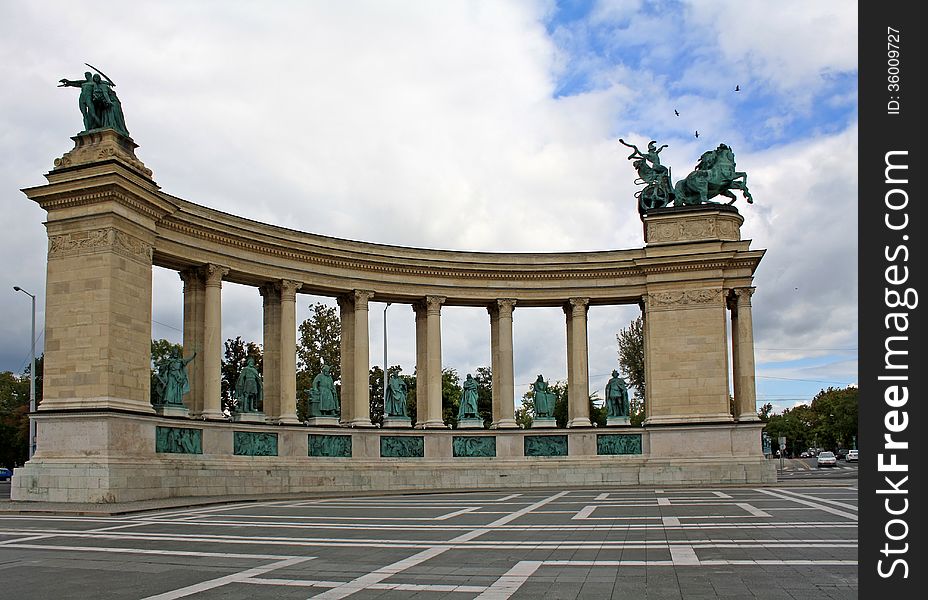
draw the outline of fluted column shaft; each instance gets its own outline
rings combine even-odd
[[[356,417],[355,408],[354,337],[354,302],[352,297],[339,297],[337,301],[340,311],[340,356],[341,378],[341,425],[351,426]]]
[[[275,423],[279,420],[281,413],[280,391],[281,373],[281,301],[280,286],[276,283],[269,283],[258,289],[263,299],[263,364],[264,410],[267,420]]]
[[[202,417],[208,419],[225,419],[221,409],[221,360],[223,349],[221,334],[221,286],[222,278],[229,272],[228,268],[213,264],[209,264],[204,268],[205,282],[204,335],[203,361],[204,375],[204,403]]]
[[[440,310],[446,298],[438,296],[427,296],[423,303],[425,315],[424,321],[425,327],[425,335],[420,337],[418,328],[423,321],[417,318],[417,346],[421,337],[425,337],[426,389],[425,407],[418,403],[418,378],[417,382],[417,428],[446,428],[442,416],[442,379]],[[417,357],[419,352],[417,347]]]
[[[353,318],[352,361],[353,383],[352,418],[347,424],[353,427],[371,427],[369,388],[370,359],[369,354],[369,299],[375,295],[371,291],[355,290],[353,294]]]
[[[296,411],[296,293],[303,283],[286,280],[280,280],[280,377],[279,381],[280,397],[280,411],[279,422],[285,424],[295,424],[300,423]]]
[[[736,404],[736,419],[743,422],[759,420],[756,407],[756,388],[751,297],[755,289],[753,287],[733,289],[734,303],[732,314],[733,374],[734,392]]]
[[[588,356],[587,325],[588,298],[571,298],[564,308],[567,320],[568,400],[568,418],[567,427],[591,427],[589,408],[589,379]]]
[[[204,362],[205,284],[202,271],[196,268],[191,268],[178,273],[183,283],[183,356],[188,357],[197,352],[193,360],[187,364],[187,372],[190,392],[183,397],[191,417],[197,417],[202,414],[204,405]]]
[[[513,324],[513,313],[516,303],[515,299],[498,299],[495,305],[488,308],[491,326],[491,345],[493,408],[493,417],[492,428],[518,428],[514,415],[514,393],[513,338],[512,328]]]

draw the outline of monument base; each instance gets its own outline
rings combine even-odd
[[[467,418],[458,420],[457,425],[457,429],[481,429],[484,427],[484,423],[483,419],[475,418]]]
[[[607,427],[626,427],[631,426],[630,420],[628,416],[624,417],[607,417]]]
[[[406,424],[407,431],[366,428],[338,428],[256,424],[245,430],[230,423],[189,420],[106,411],[35,414],[40,443],[33,458],[13,473],[11,495],[13,501],[42,501],[72,503],[112,503],[176,497],[243,495],[269,497],[291,494],[430,491],[464,489],[505,489],[538,487],[775,484],[777,462],[763,458],[761,440],[762,423],[664,426],[654,428],[525,430],[413,430]],[[566,437],[567,455],[524,455],[528,437]],[[381,457],[384,438],[419,438],[421,451],[413,457]],[[338,455],[310,455],[310,448],[331,442],[340,448]],[[269,454],[246,454],[240,451],[259,443]],[[470,446],[481,449],[480,454],[467,451]]]
[[[398,416],[385,416],[383,422],[383,428],[397,428],[395,429],[403,428],[408,429],[413,427],[409,418],[410,417]]]
[[[311,426],[336,427],[340,425],[338,417],[332,416],[317,416],[308,418],[304,421],[304,425]]]
[[[232,422],[243,423],[258,423],[262,424],[266,423],[266,415],[262,412],[237,412],[233,414]]]
[[[532,420],[531,429],[553,428],[557,428],[556,418],[550,417],[539,417]]]
[[[190,416],[189,411],[185,406],[171,405],[156,405],[154,408],[155,412],[160,416],[169,417],[178,417],[187,418]]]

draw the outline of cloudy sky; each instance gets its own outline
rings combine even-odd
[[[60,78],[81,78],[87,61],[114,79],[138,154],[165,192],[206,206],[272,224],[347,239],[453,250],[558,252],[634,248],[644,244],[634,201],[634,172],[618,137],[644,147],[650,138],[668,146],[660,156],[678,179],[690,171],[701,153],[723,141],[734,149],[739,170],[747,171],[755,204],[736,203],[745,219],[741,235],[767,252],[756,273],[753,303],[759,401],[782,407],[809,401],[820,388],[857,383],[857,9],[856,2],[788,0],[771,5],[758,0],[564,2],[419,0],[319,2],[173,1],[121,4],[4,0],[0,28],[0,145],[0,197],[5,221],[0,272],[0,370],[22,372],[30,360],[30,298],[12,289],[15,284],[37,295],[37,342],[41,352],[46,256],[45,214],[18,190],[45,183],[44,176],[82,127],[75,88],[56,88]],[[514,324],[517,395],[541,373],[551,381],[566,379],[564,318],[559,309],[516,309]],[[443,310],[443,364],[463,374],[489,362],[489,323],[485,311],[452,307]],[[589,322],[591,391],[601,390],[618,360],[614,334],[638,314],[637,307],[592,308]],[[261,342],[261,301],[255,289],[226,284],[223,289],[223,336]],[[181,341],[182,287],[176,273],[154,269],[153,337]],[[414,371],[414,313],[407,305],[388,308],[389,363]],[[371,363],[382,364],[384,304],[371,303]],[[308,317],[312,303],[333,300],[301,294],[298,298],[298,320]]]

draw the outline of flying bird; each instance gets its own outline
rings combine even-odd
[[[699,136],[698,130],[696,131],[695,132],[695,137],[698,138]]]
[[[674,112],[676,116],[678,116],[681,114],[675,109],[674,108]]]
[[[740,91],[740,85],[736,85],[735,91],[737,92]]]

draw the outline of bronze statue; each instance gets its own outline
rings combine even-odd
[[[404,380],[400,377],[392,374],[389,378],[389,382],[384,395],[384,411],[387,416],[408,416],[406,408],[407,392],[407,387]]]
[[[190,387],[185,366],[195,358],[196,352],[187,358],[182,358],[179,350],[175,349],[169,358],[159,363],[155,374],[159,385],[158,395],[163,405],[183,406],[183,395],[190,391]]]
[[[114,90],[116,84],[103,73],[91,65],[84,63],[98,73],[85,72],[85,80],[70,80],[63,78],[59,80],[59,87],[79,87],[81,91],[79,97],[79,106],[83,119],[84,129],[81,133],[102,129],[112,129],[129,138],[129,133],[126,127],[121,104]]]
[[[607,383],[605,390],[607,413],[607,417],[629,417],[629,403],[628,386],[624,379],[620,377],[617,370],[612,370],[612,377]]]
[[[322,416],[334,416],[338,414],[338,400],[333,378],[330,374],[330,367],[326,365],[322,367],[322,372],[316,375],[312,383],[311,389],[309,393],[310,403],[309,415],[315,417]]]
[[[554,393],[549,390],[547,382],[544,381],[543,377],[540,373],[533,385],[533,396],[534,400],[536,417],[543,418],[550,418],[554,416],[555,402],[556,397]]]
[[[466,378],[463,384],[463,393],[459,408],[458,417],[459,420],[466,419],[475,419],[479,418],[477,405],[478,393],[477,394],[478,386],[477,381],[473,379],[472,374],[467,374]]]
[[[249,413],[250,412],[259,412],[259,407],[263,402],[263,382],[260,374],[255,366],[253,357],[248,357],[246,364],[243,368],[236,382],[234,394],[237,401],[237,412]]]
[[[722,143],[715,149],[703,153],[694,170],[684,179],[678,182],[674,189],[674,206],[680,206],[713,203],[710,199],[720,194],[730,199],[729,205],[735,202],[736,197],[731,190],[741,190],[749,204],[754,202],[747,186],[747,172],[736,171],[733,151],[726,144]]]
[[[658,148],[654,139],[648,143],[648,153],[643,153],[633,144],[629,144],[620,138],[619,142],[633,150],[628,159],[634,159],[633,165],[639,175],[634,183],[646,186],[636,194],[639,206],[639,212],[644,212],[650,209],[666,207],[673,199],[673,187],[671,183],[669,168],[660,163],[659,153],[668,145],[663,145]]]

